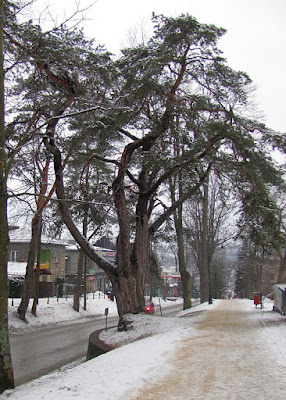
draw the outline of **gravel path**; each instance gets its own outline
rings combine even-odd
[[[218,400],[231,399],[235,400],[266,399],[286,399],[286,371],[279,362],[279,357],[274,357],[273,347],[267,345],[268,341],[260,334],[268,328],[262,323],[255,310],[246,310],[241,301],[230,300],[221,302],[217,307],[205,314],[205,317],[193,323],[198,330],[198,334],[182,341],[176,353],[172,355],[169,361],[173,366],[171,371],[161,379],[132,396],[132,400],[157,400],[187,399],[206,400],[213,399]]]

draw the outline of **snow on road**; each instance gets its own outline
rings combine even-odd
[[[73,368],[48,375],[0,395],[0,400],[48,400],[52,399],[68,400],[76,398],[90,400],[94,398],[120,400],[193,399],[200,400],[219,399],[248,400],[252,398],[267,399],[286,399],[286,332],[285,317],[271,311],[271,303],[263,309],[255,309],[251,300],[215,301],[213,306],[201,305],[190,311],[180,312],[181,317],[163,318],[159,316],[137,316],[134,320],[134,335],[152,332],[152,323],[157,334],[126,345]],[[111,332],[110,341],[116,341],[117,332]]]

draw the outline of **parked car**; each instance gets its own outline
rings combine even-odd
[[[151,301],[146,301],[145,304],[145,313],[150,314],[154,314],[155,310],[155,306],[153,302]]]

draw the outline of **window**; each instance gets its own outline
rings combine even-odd
[[[59,263],[59,252],[58,251],[54,251],[53,258],[54,256],[54,263],[57,264]]]
[[[17,251],[13,250],[11,250],[10,257],[10,261],[15,262],[16,262],[18,257],[17,256]]]
[[[71,270],[71,261],[69,256],[66,256],[65,259],[65,268],[66,272],[70,272]]]

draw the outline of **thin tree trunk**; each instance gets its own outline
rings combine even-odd
[[[82,249],[80,249],[78,261],[77,277],[76,281],[76,285],[74,295],[74,300],[73,307],[75,311],[79,312],[80,302],[80,298],[82,286],[83,278],[83,272],[84,274],[84,283],[83,287],[84,303],[84,309],[86,312],[86,259],[86,255]],[[82,231],[83,236],[86,240],[87,237],[88,225],[88,212],[86,208],[84,211]],[[85,177],[86,181],[85,183],[86,185],[85,190],[88,185],[89,175],[89,170],[87,167],[86,171],[86,175]],[[86,196],[83,197],[86,198]]]
[[[39,280],[40,274],[41,254],[41,238],[42,224],[41,222],[39,237],[38,237],[37,256],[37,261],[35,277],[34,282],[34,298],[32,308],[32,313],[35,317],[37,312],[37,308],[39,297]]]
[[[191,275],[187,269],[186,259],[185,258],[184,236],[183,229],[183,204],[180,204],[178,208],[174,212],[174,220],[176,232],[177,240],[177,253],[179,265],[179,271],[181,276],[183,293],[183,309],[187,309],[192,307],[192,280]],[[173,205],[175,202],[175,184],[169,181],[171,191],[172,201]],[[179,197],[182,197],[183,193],[182,186],[182,179],[179,173],[178,179],[179,179],[178,185],[179,193]]]
[[[78,312],[79,312],[80,304],[80,298],[82,286],[83,268],[84,253],[83,250],[80,250],[79,253],[77,268],[77,272],[76,283],[74,292],[73,305],[73,309]]]
[[[84,300],[84,304],[83,308],[86,312],[87,308],[87,257],[85,253],[84,255],[84,279],[83,290]]]
[[[8,332],[8,290],[7,271],[8,249],[8,232],[7,209],[7,189],[6,164],[7,162],[5,148],[5,124],[4,119],[5,115],[4,98],[4,85],[3,32],[3,23],[4,19],[3,14],[3,0],[0,0],[0,393],[7,389],[14,387],[14,380],[11,355]]]
[[[200,278],[200,302],[202,303],[210,300],[210,280],[208,256],[208,181],[204,185],[203,208],[202,217],[202,221],[201,244],[200,243],[201,250],[201,254],[200,261],[201,259]]]
[[[178,219],[176,226],[177,241],[178,247],[178,253],[179,269],[181,277],[182,282],[183,296],[183,309],[187,309],[192,307],[192,278],[190,273],[187,269],[186,260],[185,258],[184,239],[182,221]]]

